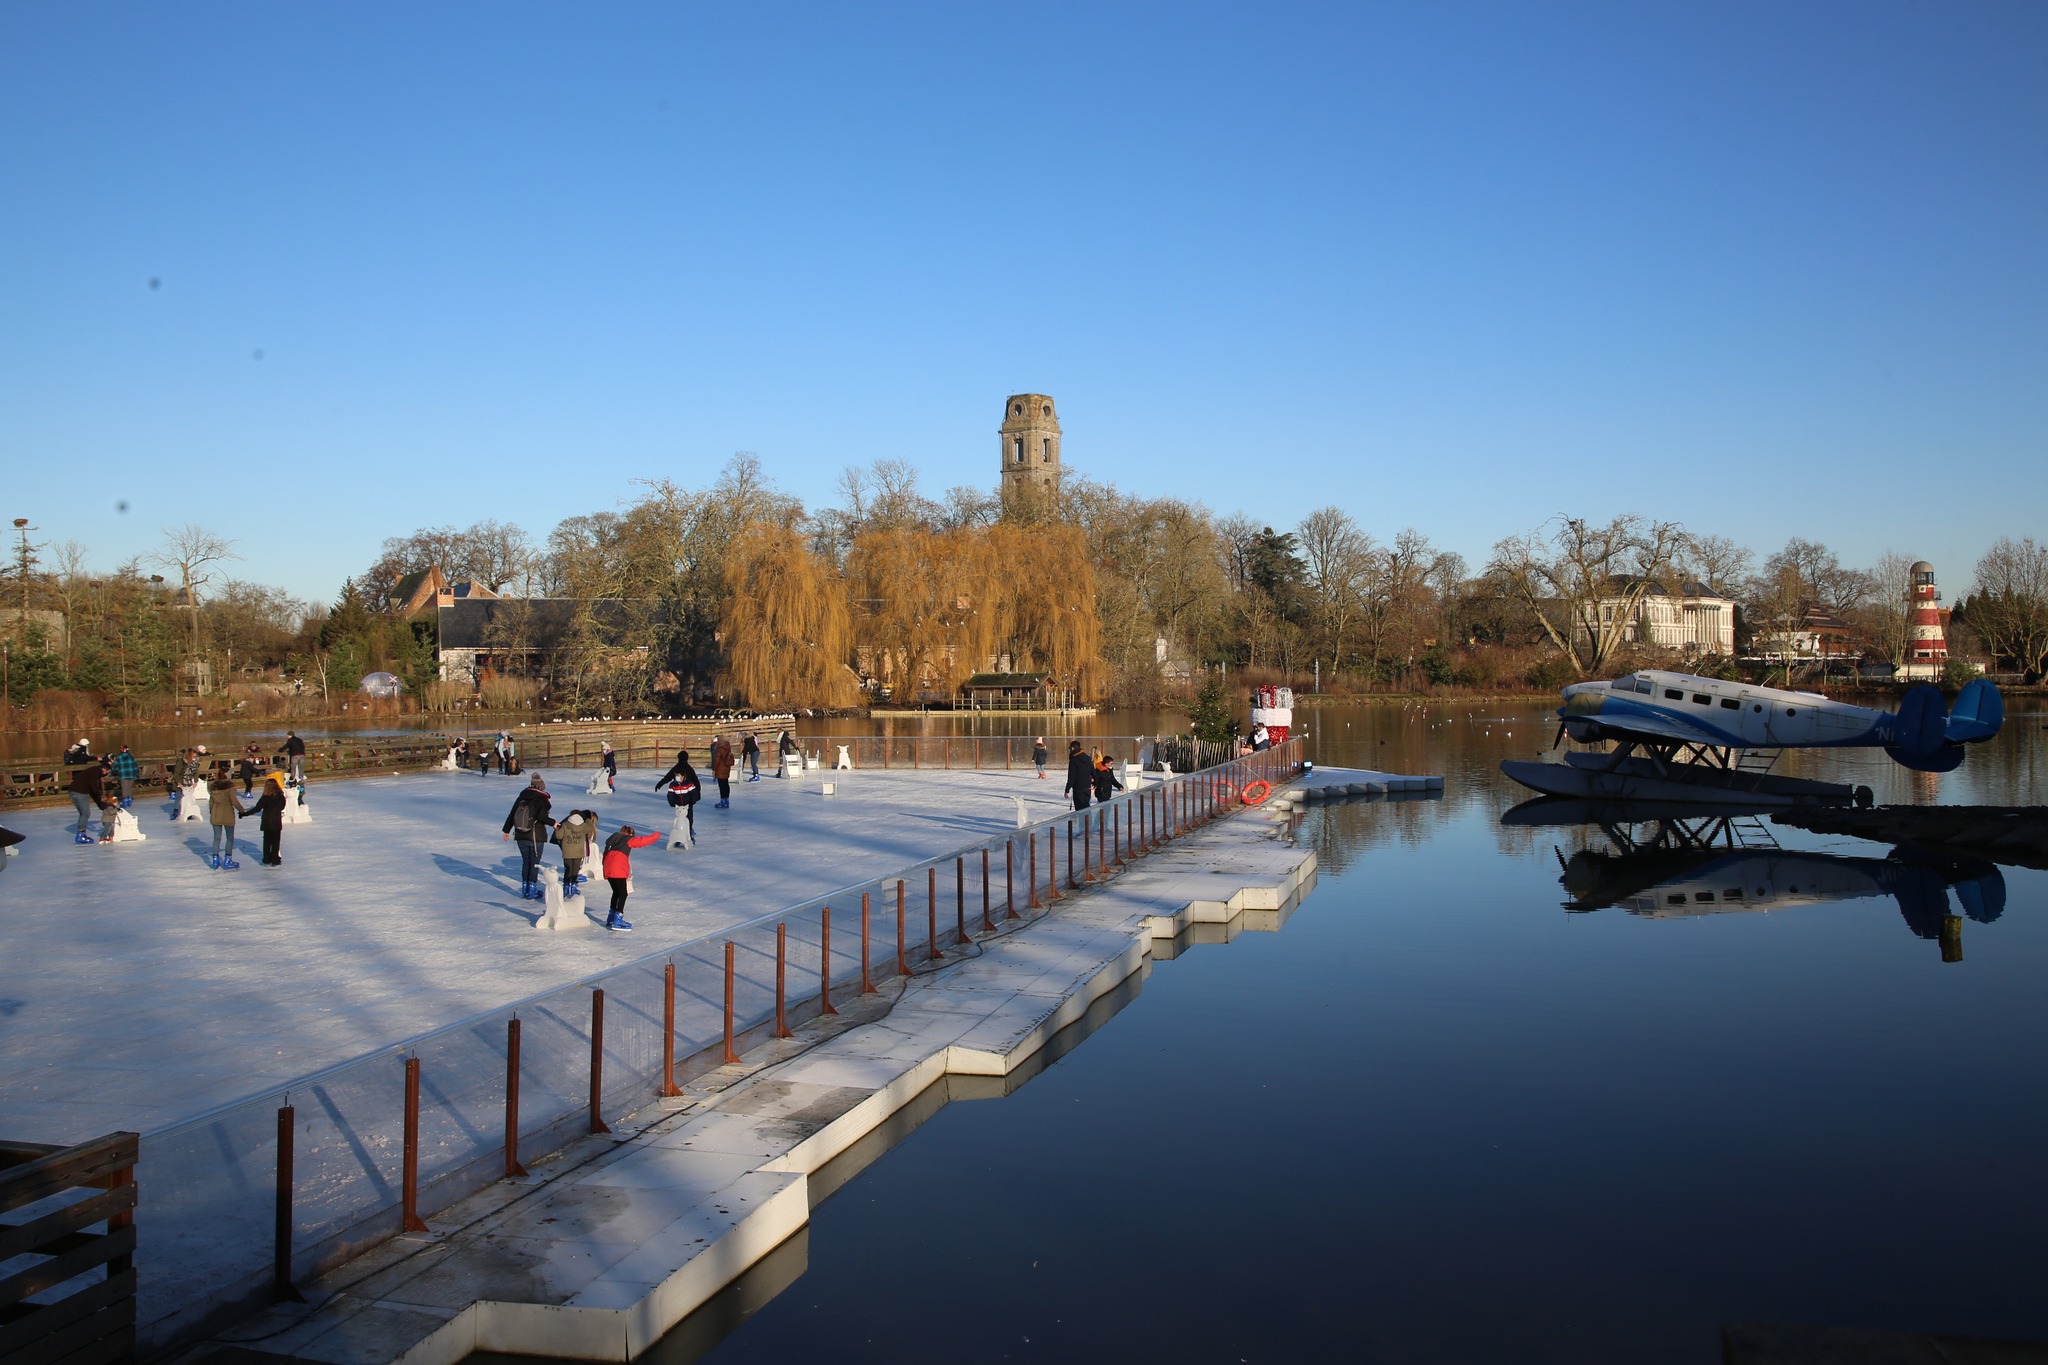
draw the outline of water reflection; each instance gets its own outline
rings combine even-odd
[[[1543,798],[1518,805],[1502,815],[1502,825],[1523,828],[1598,827],[1609,848],[1555,849],[1568,911],[1582,913],[1614,907],[1644,918],[1662,919],[1789,908],[1829,902],[1888,897],[1895,901],[1910,932],[1941,944],[1943,962],[1961,961],[1962,916],[1987,924],[2001,916],[2006,902],[2005,878],[1998,865],[1981,857],[1953,857],[1900,845],[1881,858],[1782,848],[1754,810]]]

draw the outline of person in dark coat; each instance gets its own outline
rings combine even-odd
[[[1080,741],[1070,739],[1066,782],[1063,788],[1063,794],[1071,795],[1075,811],[1083,810],[1089,807],[1094,787],[1094,770],[1092,760],[1082,747]]]
[[[1096,747],[1092,756],[1092,782],[1094,799],[1099,803],[1110,801],[1114,791],[1122,791],[1123,785],[1116,775],[1113,762],[1104,756],[1101,749]]]
[[[266,779],[263,791],[252,806],[242,812],[242,816],[258,815],[262,842],[261,864],[267,866],[281,866],[281,830],[286,800],[282,775],[272,774]]]
[[[67,789],[77,813],[75,843],[88,844],[94,841],[88,830],[93,813],[98,809],[104,794],[100,759],[91,754],[86,740],[82,740],[64,755],[64,762],[71,769]]]
[[[690,841],[694,845],[694,807],[701,796],[701,785],[696,771],[689,760],[687,750],[679,750],[675,763],[655,785],[657,790],[666,789],[668,802],[671,808],[681,807],[685,812]]]
[[[253,742],[246,746],[244,753],[238,761],[239,776],[243,786],[243,795],[252,795],[256,776],[261,761],[261,755],[257,744]]]
[[[748,781],[760,781],[759,768],[760,747],[756,733],[750,731],[744,737],[741,754],[743,760],[748,767],[750,775]]]
[[[538,871],[542,849],[549,828],[557,823],[549,814],[551,802],[541,774],[536,773],[531,778],[529,787],[517,795],[502,827],[505,840],[517,838],[521,860],[522,898],[538,899],[542,894],[538,881]]]
[[[304,763],[306,751],[306,744],[293,730],[289,730],[284,746],[284,752],[288,760],[288,769],[291,780],[303,786],[304,780]]]
[[[1043,736],[1035,738],[1031,753],[1032,760],[1036,769],[1036,775],[1039,780],[1044,780],[1046,776],[1046,767],[1049,757],[1049,752]]]

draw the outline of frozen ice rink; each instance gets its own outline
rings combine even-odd
[[[8,1139],[67,1143],[122,1128],[147,1132],[419,1033],[1014,827],[1019,796],[1034,820],[1063,809],[1058,780],[1037,781],[1029,771],[828,772],[735,784],[731,810],[697,807],[697,848],[636,850],[630,935],[603,931],[604,882],[585,884],[593,914],[566,933],[534,928],[543,907],[520,897],[517,846],[501,839],[501,824],[527,779],[444,772],[329,782],[310,789],[311,823],[285,826],[280,869],[259,867],[255,819],[241,822],[237,872],[211,870],[207,824],[173,822],[167,802],[136,803],[146,842],[74,845],[70,808],[10,812],[4,823],[30,837],[0,876],[0,1087]],[[617,795],[587,796],[588,772],[545,771],[555,817],[589,807],[607,836],[622,823],[665,834],[673,819],[650,770],[621,770]],[[838,779],[836,795],[821,795],[819,777]]]

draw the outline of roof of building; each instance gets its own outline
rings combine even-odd
[[[1651,595],[1673,598],[1695,598],[1728,601],[1734,600],[1726,594],[1716,591],[1701,581],[1690,579],[1678,582],[1676,591],[1664,580],[1649,580],[1648,585]],[[1626,588],[1645,582],[1641,576],[1618,574],[1611,578],[1616,585]]]
[[[1044,685],[1051,675],[1041,672],[1019,673],[982,673],[970,676],[961,686],[966,689],[1033,688]]]

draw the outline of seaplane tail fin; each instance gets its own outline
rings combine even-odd
[[[1947,772],[1959,766],[1964,755],[1961,748],[1948,742],[1946,707],[1937,688],[1923,683],[1908,690],[1893,720],[1891,742],[1886,747],[1887,755],[1901,765],[1918,771]]]
[[[1967,684],[1962,690],[1949,714],[1945,729],[1945,740],[1955,744],[1979,742],[1993,738],[2001,728],[2003,716],[2002,696],[1988,679],[1978,678]]]

